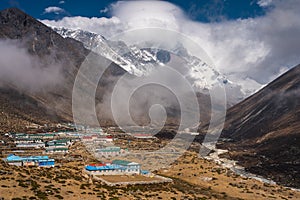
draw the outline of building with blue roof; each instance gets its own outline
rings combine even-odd
[[[9,165],[22,166],[32,166],[49,167],[54,167],[55,163],[55,159],[51,159],[47,156],[35,156],[23,157],[17,156],[13,154],[11,154],[6,158],[3,160],[9,164]]]
[[[113,163],[109,163],[94,165],[87,165],[85,168],[86,172],[93,175],[122,175],[129,174],[127,175],[140,174],[141,172],[141,165],[138,163],[122,160],[115,160],[111,162]]]

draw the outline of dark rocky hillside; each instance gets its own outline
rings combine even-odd
[[[20,10],[15,8],[0,11],[0,40],[12,40],[16,42],[22,47],[27,49],[29,54],[43,61],[41,67],[47,67],[49,63],[59,63],[62,67],[61,72],[63,77],[63,81],[55,84],[55,87],[51,87],[40,90],[37,92],[33,92],[18,88],[15,83],[0,80],[1,90],[0,89],[1,103],[1,108],[0,113],[5,113],[6,118],[2,120],[0,132],[11,130],[12,131],[24,130],[24,126],[20,125],[31,123],[43,124],[47,122],[68,121],[72,121],[72,113],[71,106],[73,85],[78,70],[81,64],[90,51],[84,48],[83,44],[71,38],[64,38],[48,27]],[[126,72],[123,69],[113,63],[105,74],[106,77],[115,77]],[[14,124],[10,129],[8,124]],[[113,78],[108,79],[113,82]]]
[[[7,113],[8,118],[2,121],[6,128],[0,129],[1,132],[10,130],[9,126],[6,122],[18,121],[11,130],[16,131],[23,131],[25,126],[22,126],[22,123],[26,124],[30,123],[43,124],[46,122],[69,121],[73,121],[72,108],[72,90],[77,73],[80,66],[90,52],[89,50],[85,49],[82,43],[70,38],[64,38],[48,27],[20,10],[15,8],[0,11],[0,40],[13,40],[21,47],[26,49],[31,55],[43,61],[38,68],[47,68],[50,64],[57,63],[62,66],[61,73],[63,76],[63,81],[55,83],[53,87],[42,88],[41,90],[33,92],[19,88],[15,83],[0,80],[2,101],[8,106],[1,108],[0,112]],[[125,70],[112,62],[104,74],[98,85],[96,95],[96,104],[101,103],[105,99],[104,95],[111,93],[114,84],[119,76],[126,74]],[[138,123],[142,124],[149,123],[148,109],[151,107],[151,100],[144,98],[144,102],[141,102],[138,109],[139,114],[133,117]],[[201,115],[201,120],[205,121],[209,121],[210,117],[210,98],[206,95],[198,94],[198,100],[200,105]],[[114,125],[109,108],[102,108],[97,111],[98,115],[98,119],[102,125]],[[174,125],[179,124],[179,114],[180,108],[176,105],[166,109],[170,117],[167,122]],[[28,103],[28,98],[33,105],[39,105],[39,108],[33,109],[28,109],[24,104]],[[109,62],[101,56],[102,61],[97,63],[100,68],[106,65],[102,63]],[[18,96],[18,101],[13,100],[9,101],[10,98],[14,98],[19,92],[22,96]],[[140,99],[139,95],[143,95],[143,93],[136,95]],[[91,113],[86,113],[82,112],[87,116]],[[128,79],[133,77],[128,74]],[[90,84],[87,79],[85,84]],[[24,115],[30,116],[30,120]],[[3,87],[3,85],[8,85],[8,87]],[[14,104],[18,102],[18,107]],[[12,116],[11,113],[17,113]],[[95,54],[96,57],[101,57]]]
[[[48,109],[42,104],[33,98],[16,90],[12,88],[0,88],[0,92],[1,96],[0,101],[0,123],[1,131],[4,132],[12,131],[13,132],[29,129],[28,127],[33,127],[37,125],[49,124],[56,123],[61,123],[65,121],[65,120],[58,116],[52,111]],[[24,112],[25,109],[28,112]]]
[[[234,159],[239,160],[241,164],[245,166],[250,171],[271,178],[277,182],[282,183],[288,186],[300,187],[300,93],[300,66],[297,66],[286,73],[249,98],[229,109],[227,113],[225,128],[221,136],[232,139],[232,141],[221,145],[222,148],[226,148],[230,150],[230,156]]]

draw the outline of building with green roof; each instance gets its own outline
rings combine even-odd
[[[98,156],[106,157],[110,157],[114,156],[121,155],[128,153],[128,149],[121,149],[120,147],[116,146],[109,146],[105,147],[96,149],[96,154],[98,154]]]
[[[126,170],[126,172],[133,173],[140,173],[141,168],[141,164],[134,162],[123,160],[114,160],[113,159],[112,164],[120,166],[125,168]]]
[[[70,149],[66,148],[46,148],[45,152],[48,153],[52,154],[53,153],[68,153],[68,150]]]

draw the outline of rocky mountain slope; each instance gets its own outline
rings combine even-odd
[[[6,80],[2,79],[0,83],[3,100],[7,106],[0,109],[3,114],[3,123],[6,128],[1,129],[1,132],[9,131],[10,124],[15,121],[17,122],[11,131],[24,131],[25,125],[32,124],[41,124],[60,121],[73,121],[72,104],[72,91],[75,79],[79,68],[87,55],[92,54],[100,57],[109,63],[108,58],[117,63],[111,63],[109,67],[104,74],[97,87],[96,96],[96,109],[101,125],[110,125],[114,124],[108,102],[107,101],[115,83],[121,75],[126,74],[129,79],[139,75],[143,76],[146,75],[150,63],[160,65],[162,65],[170,60],[171,55],[167,52],[153,49],[139,49],[136,47],[128,47],[124,42],[119,42],[109,41],[98,35],[89,35],[90,33],[77,34],[76,39],[83,37],[87,39],[93,38],[99,42],[95,45],[103,45],[101,55],[107,57],[107,59],[98,55],[85,48],[94,41],[87,42],[86,39],[84,46],[81,42],[69,37],[63,37],[55,31],[18,9],[13,8],[0,11],[0,41],[13,41],[13,44],[17,44],[16,49],[25,49],[31,58],[39,61],[34,67],[39,70],[46,70],[50,69],[54,66],[59,66],[60,74],[62,78],[46,87],[42,87],[36,91],[32,91],[25,87],[20,87],[22,80],[22,70],[27,70],[22,68],[22,62],[18,67],[18,75],[19,79]],[[138,122],[145,123],[149,122],[148,110],[156,101],[155,96],[146,98],[140,96],[146,95],[148,91],[145,90],[136,95],[135,99],[144,99],[134,106],[134,110],[138,111],[133,118]],[[173,105],[174,97],[164,96],[163,99],[171,99],[171,105],[167,102],[158,102],[169,106],[166,110],[170,119],[167,123],[175,125],[179,123],[179,104]],[[203,67],[198,73],[202,76],[208,75],[208,78],[214,78],[214,82],[218,84],[227,84],[226,79],[215,71],[209,69],[209,66],[202,66],[200,61],[194,59],[190,59],[191,63],[196,62]],[[201,114],[201,120],[206,121],[210,120],[210,98],[205,94],[197,93]],[[25,109],[26,97],[31,105],[39,105],[42,109]],[[125,51],[126,48],[129,49],[126,55],[113,54],[114,51]],[[16,97],[14,94],[20,94],[20,101],[10,100],[8,99]],[[213,85],[202,85],[204,77],[202,77],[200,82],[204,89]],[[135,67],[133,72],[129,70],[125,66]],[[209,73],[200,74],[201,70],[209,71]],[[151,88],[149,92],[157,92]],[[31,119],[24,117],[25,115],[29,115]],[[21,106],[14,105],[17,101]],[[131,65],[137,61],[138,65]],[[99,67],[104,67],[100,62]],[[142,74],[135,73],[139,70]],[[32,79],[38,79],[38,77],[32,77]],[[185,55],[187,59],[190,55]],[[193,82],[194,77],[190,77]],[[12,115],[10,113],[20,113]],[[22,97],[25,101],[21,101]],[[196,69],[191,68],[192,71]],[[88,79],[86,83],[89,84]],[[160,92],[166,94],[166,92]]]
[[[58,99],[64,99],[69,102],[71,84],[72,84],[76,74],[78,65],[83,61],[85,55],[89,53],[89,51],[83,47],[81,43],[71,39],[65,39],[51,29],[18,9],[13,8],[1,11],[0,16],[0,38],[7,40],[15,40],[25,48],[26,48],[31,55],[41,58],[46,62],[46,60],[54,60],[58,63],[63,63],[61,71],[66,79],[64,80],[64,84],[61,84],[62,87],[52,89],[45,91],[41,91],[37,94],[30,94],[33,96],[38,97],[40,102],[42,102],[47,107],[55,107]],[[67,120],[72,114],[67,111],[66,113],[61,113]],[[7,83],[13,85],[15,83]],[[57,112],[63,112],[62,110]]]
[[[300,119],[300,103],[299,99],[300,95],[300,65],[294,68],[272,82],[264,88],[249,98],[229,109],[227,113],[227,117],[225,127],[222,136],[231,140],[231,141],[221,145],[222,148],[226,148],[230,150],[229,154],[232,158],[237,160],[250,171],[271,178],[277,182],[290,186],[296,187],[300,188],[300,127],[299,123]]]
[[[72,121],[71,99],[72,95],[72,90],[74,82],[78,69],[85,58],[90,52],[88,49],[84,48],[83,44],[71,38],[64,38],[50,28],[16,8],[13,8],[0,11],[0,40],[5,41],[12,41],[28,51],[29,55],[35,59],[42,61],[36,66],[37,70],[41,69],[43,70],[52,67],[56,64],[60,66],[60,71],[62,78],[61,82],[54,83],[48,87],[43,88],[37,91],[31,91],[25,88],[19,87],[18,82],[22,80],[7,81],[2,79],[0,85],[1,87],[1,101],[4,101],[2,105],[8,106],[2,106],[0,111],[3,115],[8,116],[4,123],[18,121],[28,122],[27,124],[33,121],[38,124],[43,124],[48,121]],[[113,63],[105,76],[115,76],[112,74],[125,73],[123,69]],[[17,125],[11,131],[18,131],[23,130],[25,126]],[[40,105],[41,108],[30,106],[27,105]],[[23,116],[30,115],[30,119]],[[6,131],[6,128],[1,130],[1,132]],[[22,67],[19,73],[22,74]],[[50,117],[49,113],[52,113]]]
[[[40,61],[30,68],[32,71],[28,72],[22,62],[18,63],[17,70],[18,79],[1,79],[0,84],[1,100],[5,106],[2,106],[0,112],[2,113],[1,124],[1,132],[12,131],[25,131],[26,125],[52,123],[73,120],[72,107],[72,91],[75,79],[79,68],[88,54],[101,58],[104,61],[110,62],[105,58],[95,54],[84,47],[82,43],[71,38],[64,38],[50,28],[16,8],[4,10],[0,12],[0,41],[8,41],[18,46],[15,49],[25,49],[28,54],[25,55],[26,59],[39,60]],[[106,95],[111,93],[113,87],[119,76],[127,74],[126,70],[114,63],[111,63],[97,86],[96,97],[96,107],[99,120],[102,125],[109,125],[114,124],[109,106],[105,100],[110,99]],[[37,90],[33,91],[22,85],[22,73],[30,74],[37,70],[46,71],[59,65],[61,79],[52,83],[46,87],[41,87]],[[139,107],[134,109],[139,111],[134,118],[138,121],[147,123],[148,117],[148,110],[156,99],[145,99],[139,103]],[[202,119],[207,121],[210,117],[209,96],[198,94],[201,110],[204,113]],[[178,121],[178,104],[167,108],[167,112],[172,118],[167,122],[175,125]],[[141,99],[140,96],[146,94],[146,90],[135,98]],[[135,76],[128,74],[127,78],[132,78]],[[104,63],[98,63],[100,69]],[[13,51],[9,56],[16,56]],[[34,76],[30,79],[38,79],[39,77]],[[85,80],[85,84],[89,84],[89,80]],[[7,68],[15,67],[9,64]],[[19,58],[14,58],[8,61],[16,60]],[[7,65],[3,60],[0,61]],[[34,108],[34,105],[39,105]],[[46,76],[43,78],[50,78]],[[84,113],[88,115],[91,113]]]
[[[57,115],[42,104],[33,98],[14,89],[10,88],[0,88],[0,92],[1,96],[0,101],[0,128],[1,132],[6,132],[11,131],[13,132],[26,129],[26,128],[33,127],[37,125],[41,125],[55,123],[61,123],[66,120]],[[28,112],[23,112],[26,110]]]

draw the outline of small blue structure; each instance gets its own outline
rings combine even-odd
[[[46,166],[50,166],[54,167],[55,163],[55,160],[53,159],[50,159],[46,160],[39,160],[38,162],[38,166],[42,166],[40,167]]]
[[[147,170],[142,170],[139,172],[143,175],[147,175],[151,173]]]

